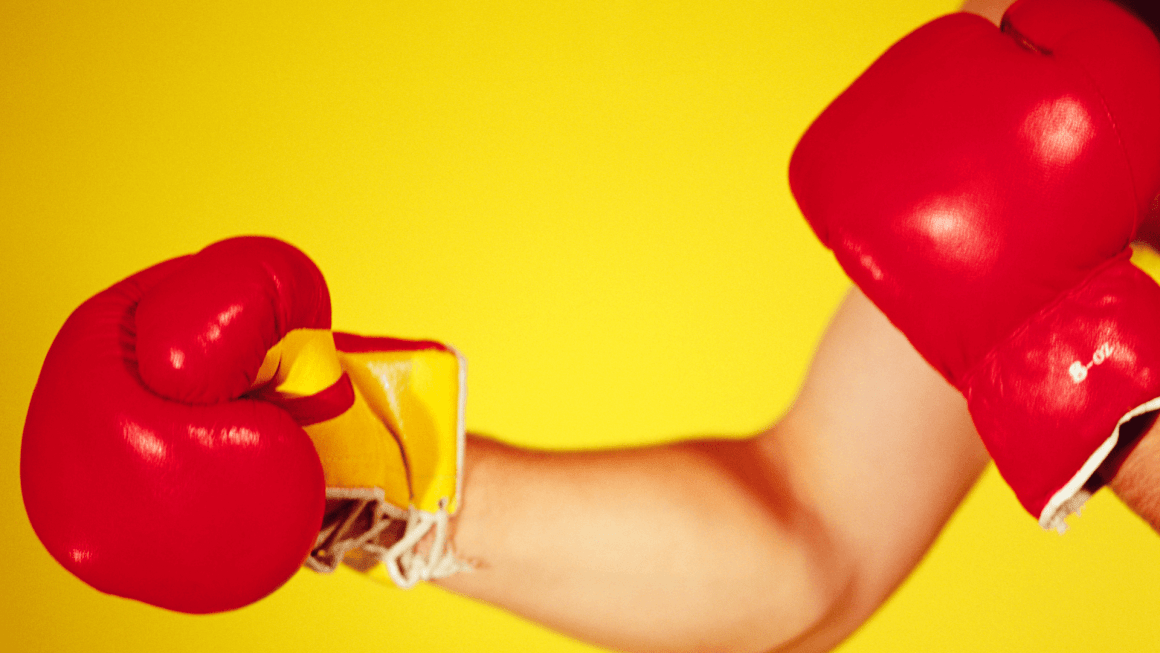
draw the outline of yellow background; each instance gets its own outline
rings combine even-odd
[[[468,426],[517,443],[543,447],[590,447],[646,443],[701,433],[748,433],[771,421],[789,405],[818,337],[848,282],[802,222],[787,190],[786,165],[793,144],[812,118],[881,51],[919,23],[954,8],[954,0],[812,0],[805,2],[369,2],[322,9],[327,3],[4,2],[0,7],[0,361],[0,560],[0,649],[7,651],[580,651],[588,648],[496,610],[426,587],[405,594],[345,573],[323,578],[304,572],[269,599],[235,613],[193,618],[98,594],[60,569],[40,547],[23,513],[17,473],[24,412],[44,353],[68,313],[84,299],[137,269],[234,234],[267,233],[297,244],[318,262],[331,283],[336,327],[359,332],[442,339],[459,347],[470,360]],[[1098,498],[1066,537],[1042,533],[990,471],[917,573],[878,616],[846,645],[843,651],[1154,651],[1160,602],[1160,542],[1107,493]]]

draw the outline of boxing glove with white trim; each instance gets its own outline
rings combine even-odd
[[[1021,0],[1008,9],[1000,29],[978,16],[962,13],[936,19],[896,43],[819,116],[797,145],[790,166],[790,186],[807,221],[854,281],[939,372],[966,396],[975,424],[999,470],[1026,509],[1045,527],[1056,527],[1088,497],[1094,472],[1119,441],[1119,426],[1134,416],[1160,408],[1160,288],[1129,262],[1129,244],[1160,185],[1160,48],[1149,28],[1107,0]]]

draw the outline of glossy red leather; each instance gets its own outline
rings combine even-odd
[[[1020,0],[1007,11],[1001,31],[980,16],[962,13],[936,19],[894,45],[821,114],[799,142],[790,165],[790,186],[807,220],[856,283],[908,337],[923,356],[971,400],[975,422],[1001,470],[1030,512],[1041,517],[1045,502],[1060,489],[1045,487],[1074,479],[1076,459],[1086,460],[1115,430],[1118,418],[1160,393],[1156,384],[1136,393],[1136,378],[1158,375],[1160,361],[1124,344],[1111,355],[1126,366],[1101,365],[1078,383],[1104,388],[1113,399],[1111,422],[1070,403],[1042,413],[1008,400],[1071,393],[1070,364],[1088,361],[1108,339],[1099,336],[1129,325],[1072,330],[1066,338],[1035,318],[1056,303],[1079,320],[1088,301],[1082,289],[1096,277],[1121,278],[1116,266],[1130,266],[1124,253],[1160,184],[1160,50],[1150,29],[1105,0]],[[1114,283],[1104,299],[1126,307],[1108,318],[1125,320],[1159,302],[1154,283],[1125,283],[1119,296]],[[1031,373],[1025,357],[1051,350],[1064,369]],[[1024,337],[1022,349],[1003,348],[1018,331]],[[1024,467],[1054,467],[1046,481]],[[1006,446],[1012,438],[1034,443],[1030,448]],[[987,374],[975,371],[990,356]],[[998,404],[1011,413],[990,413]]]
[[[262,598],[291,578],[307,556],[321,525],[325,491],[321,463],[309,438],[286,412],[267,402],[240,398],[238,378],[247,378],[254,356],[260,365],[266,342],[305,319],[313,326],[329,327],[329,309],[322,277],[306,257],[289,246],[269,239],[240,239],[212,246],[197,255],[163,263],[126,279],[85,302],[69,317],[49,350],[29,407],[21,449],[21,481],[25,506],[34,530],[56,561],[98,590],[178,611],[202,613],[234,609]],[[191,367],[172,369],[170,350],[177,348],[215,382],[206,385],[186,376]],[[147,386],[138,371],[153,365],[165,391],[187,399],[179,402]],[[221,330],[216,339],[198,340],[215,323]],[[233,320],[221,320],[222,306],[235,313]],[[146,304],[155,312],[148,320],[139,320]]]
[[[190,403],[214,403],[239,397],[250,389],[267,351],[289,331],[298,328],[330,329],[331,311],[327,287],[320,271],[302,252],[279,240],[259,237],[239,237],[209,245],[143,297],[135,314],[138,328],[137,351],[140,361],[140,374],[146,385],[162,396]]]

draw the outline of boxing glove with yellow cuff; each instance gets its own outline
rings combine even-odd
[[[454,557],[447,539],[448,517],[457,509],[464,440],[464,361],[453,349],[435,342],[363,337],[331,332],[329,291],[318,268],[296,248],[274,239],[251,237],[219,241],[194,255],[168,261],[131,276],[85,302],[68,319],[49,350],[29,407],[22,443],[21,479],[26,511],[42,543],[64,567],[98,590],[179,611],[199,613],[229,610],[256,601],[286,582],[301,565],[325,572],[343,562],[403,587],[468,568]]]

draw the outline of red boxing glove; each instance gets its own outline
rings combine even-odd
[[[1084,487],[1118,441],[1120,425],[1133,416],[1160,408],[1160,288],[1129,262],[1129,244],[1160,185],[1160,48],[1149,28],[1106,0],[1020,0],[1007,11],[1001,31],[979,16],[961,13],[934,20],[893,46],[821,114],[800,141],[790,165],[790,184],[804,215],[853,280],[906,335],[921,354],[966,396],[975,424],[1000,471],[1027,510],[1054,529],[1089,496]]]
[[[60,564],[97,589],[179,611],[198,613],[235,609],[265,596],[291,577],[310,553],[322,523],[325,495],[322,465],[310,439],[289,413],[268,402],[241,398],[250,388],[269,348],[293,328],[330,328],[330,304],[323,276],[306,256],[289,245],[268,238],[240,238],[214,244],[194,256],[166,262],[124,280],[86,302],[72,314],[51,346],[30,403],[21,452],[21,481],[26,510],[37,535]],[[322,419],[345,409],[348,404],[297,407]]]

